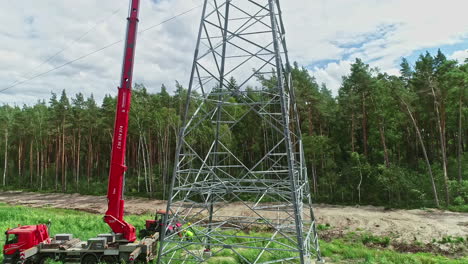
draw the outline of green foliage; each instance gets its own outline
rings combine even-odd
[[[454,200],[454,204],[460,206],[460,205],[464,205],[466,203],[464,198],[460,196],[457,196]]]
[[[448,208],[449,210],[457,212],[468,212],[468,204],[463,204],[465,205],[450,205]]]
[[[333,263],[382,263],[395,264],[399,263],[418,264],[461,264],[467,261],[466,257],[457,260],[435,255],[428,253],[397,253],[391,250],[380,250],[370,249],[361,244],[344,242],[341,238],[328,243],[321,243],[322,247],[321,248],[323,256],[330,258]]]
[[[463,237],[459,237],[445,236],[439,241],[437,241],[437,243],[442,244],[461,244],[465,242],[465,239]]]
[[[364,245],[374,244],[375,245],[379,245],[383,247],[388,247],[390,244],[390,238],[386,236],[384,237],[375,236],[371,234],[366,234],[363,234],[361,240]]]
[[[326,223],[325,225],[323,224],[318,224],[317,226],[317,230],[322,231],[328,230],[332,228],[330,225],[331,224]]]
[[[436,205],[435,196],[445,197],[448,190],[448,205],[443,198],[440,203],[453,210],[468,211],[468,151],[468,135],[466,130],[468,119],[468,63],[458,64],[439,52],[434,55],[423,53],[413,66],[403,58],[401,65],[401,76],[394,76],[372,68],[362,60],[356,59],[349,74],[343,77],[343,81],[336,97],[324,84],[319,84],[307,69],[294,65],[292,73],[307,168],[314,200],[318,202],[352,204],[370,204],[397,207],[432,207]],[[86,194],[105,194],[116,101],[116,97],[106,96],[99,106],[93,97],[85,98],[81,93],[70,97],[64,91],[60,94],[52,94],[48,103],[41,101],[32,106],[13,107],[8,105],[0,106],[0,176],[5,175],[5,185],[0,188],[40,191],[75,192]],[[177,82],[173,87],[163,85],[159,93],[152,94],[143,84],[135,84],[130,115],[127,158],[126,194],[165,199],[172,174],[176,142],[188,91]],[[259,116],[244,106],[233,106],[224,110],[233,117],[245,116],[244,121],[231,128],[227,125],[221,125],[222,141],[236,152],[247,166],[253,166],[257,157],[262,155],[266,132]],[[186,138],[202,156],[210,147],[209,139],[214,132],[209,123],[202,123]],[[265,89],[272,89],[275,80],[259,78]],[[227,85],[234,89],[238,84],[232,77]],[[188,112],[193,113],[195,104],[190,104]],[[227,100],[234,103],[238,99],[234,96]],[[252,92],[253,101],[261,99]],[[433,186],[430,172],[435,180]]]
[[[458,200],[458,204],[455,205],[462,205],[467,203],[468,201],[468,180],[465,180],[460,182],[456,181],[452,181],[450,182],[451,192],[457,195]]]

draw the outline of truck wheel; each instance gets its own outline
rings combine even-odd
[[[4,258],[2,262],[4,264],[16,264],[18,260],[12,255],[4,255]]]
[[[96,264],[98,263],[98,259],[96,255],[92,254],[87,254],[83,256],[81,260],[81,264]]]
[[[111,256],[107,255],[105,256],[101,256],[100,261],[100,263],[112,264],[119,263],[118,258],[115,256]]]

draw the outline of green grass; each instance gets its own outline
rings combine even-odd
[[[468,212],[468,204],[465,204],[461,205],[452,205],[447,207],[446,209],[450,211],[459,212]]]
[[[437,241],[437,243],[442,244],[461,244],[465,242],[465,239],[462,237],[458,237],[446,236],[441,239],[442,240]]]
[[[321,243],[322,256],[329,258],[333,263],[374,263],[385,264],[389,263],[410,264],[461,264],[468,263],[468,258],[456,259],[450,259],[442,256],[438,256],[428,253],[418,253],[410,254],[400,253],[390,250],[385,250],[371,249],[359,243],[348,243],[341,239],[337,239],[329,243]]]
[[[104,233],[109,232],[109,227],[102,221],[102,216],[79,211],[47,208],[31,208],[19,206],[11,206],[0,203],[0,246],[2,247],[5,240],[5,232],[9,226],[11,228],[19,225],[46,223],[50,218],[52,221],[51,236],[57,233],[72,233],[78,238],[84,240],[95,236],[100,233]],[[453,259],[428,253],[405,254],[386,249],[367,248],[364,244],[378,244],[385,245],[389,243],[387,239],[368,235],[359,240],[350,241],[345,239],[336,239],[329,242],[320,241],[322,254],[330,263],[370,263],[427,264],[457,264],[468,263],[468,256],[461,259]],[[223,251],[222,254],[209,260],[208,263],[213,264],[233,264],[242,263],[238,257],[231,254],[230,251]],[[126,217],[127,221],[135,225],[137,229],[142,228],[145,220],[152,217],[148,215],[139,216],[131,215]],[[248,259],[257,255],[255,250],[243,249],[240,253]],[[251,235],[260,236],[267,236],[270,234],[262,233],[250,233]],[[328,229],[325,226],[321,229]],[[0,256],[1,261],[4,256]]]

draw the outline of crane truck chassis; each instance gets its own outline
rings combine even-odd
[[[73,234],[58,234],[50,239],[49,232],[49,226],[44,224],[19,226],[5,232],[7,240],[3,250],[4,264],[44,264],[49,259],[65,262],[72,262],[85,264],[106,263],[117,263],[122,262],[129,263],[140,262],[147,263],[154,259],[159,235],[155,230],[165,230],[162,222],[156,219],[146,221],[146,227],[150,229],[144,232],[145,236],[142,240],[136,242],[136,228],[124,220],[124,204],[123,193],[125,172],[127,168],[125,164],[125,157],[129,115],[131,99],[131,90],[138,19],[140,0],[130,0],[130,6],[129,11],[120,86],[118,91],[110,167],[107,197],[108,201],[108,208],[104,216],[104,221],[111,227],[112,233],[99,235],[86,241],[73,238]]]
[[[123,239],[121,234],[100,234],[95,238],[91,238],[85,241],[74,238],[72,234],[57,234],[51,240],[48,233],[48,226],[41,224],[39,225],[23,226],[6,231],[7,242],[4,248],[4,264],[15,264],[19,263],[38,264],[44,264],[48,260],[88,264],[103,263],[117,263],[124,261],[127,263],[141,262],[146,263],[152,261],[155,255],[157,242],[159,236],[158,232],[137,242],[129,243]],[[32,247],[23,241],[39,242]],[[29,248],[22,251],[21,248]],[[17,243],[8,243],[9,241]]]

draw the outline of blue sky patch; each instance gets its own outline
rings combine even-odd
[[[417,60],[420,55],[425,54],[427,50],[433,56],[437,54],[438,49],[439,49],[448,57],[455,52],[461,50],[467,49],[468,47],[468,37],[461,42],[454,44],[449,45],[445,45],[438,47],[434,47],[422,49],[417,50],[413,51],[411,55],[405,57],[408,61],[410,64],[414,64]]]
[[[366,44],[384,38],[389,34],[396,31],[398,28],[398,24],[382,24],[377,27],[375,31],[356,35],[352,36],[343,36],[343,38],[347,39],[346,41],[340,40],[338,36],[338,40],[329,42],[336,46],[343,49],[361,49]]]
[[[316,67],[319,68],[323,68],[327,66],[328,64],[333,63],[339,63],[340,60],[334,59],[325,59],[327,60],[322,60],[314,62],[306,66],[307,69],[312,69]]]

